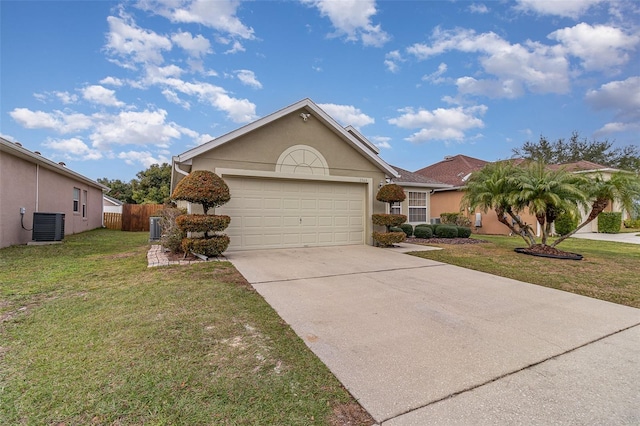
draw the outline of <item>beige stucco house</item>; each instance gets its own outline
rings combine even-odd
[[[43,157],[37,152],[30,151],[18,144],[0,137],[0,247],[32,242],[32,234],[34,213],[64,213],[64,234],[67,235],[101,227],[103,214],[103,194],[108,188],[67,168],[61,163],[54,162]]]
[[[215,213],[229,215],[232,222],[225,232],[232,238],[229,250],[236,250],[357,244],[372,244],[372,214],[388,212],[389,206],[374,199],[378,188],[392,180],[402,180],[400,173],[378,156],[379,150],[353,127],[343,127],[309,99],[305,99],[209,142],[173,157],[172,191],[181,179],[193,170],[210,170],[222,177],[230,187],[231,201],[216,209]],[[423,207],[427,216],[429,195],[433,188],[442,185],[428,181],[406,189],[424,194]],[[196,214],[198,206],[187,205]]]

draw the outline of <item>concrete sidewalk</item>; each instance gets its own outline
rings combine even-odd
[[[306,343],[373,417],[382,425],[468,424],[640,424],[640,310],[419,258],[393,251],[365,246],[348,246],[228,253],[228,258],[266,300]]]

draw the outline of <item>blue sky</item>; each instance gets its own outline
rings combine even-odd
[[[345,126],[352,125],[381,148],[381,156],[389,163],[414,171],[451,155],[464,154],[490,161],[511,157],[511,150],[528,140],[567,138],[576,130],[584,137],[615,141],[616,147],[640,143],[640,4],[636,1],[573,0],[569,1],[383,1],[363,0],[241,1],[217,0],[63,1],[1,1],[0,6],[0,134],[89,177],[129,180],[153,163],[171,162],[171,157],[307,97]]]

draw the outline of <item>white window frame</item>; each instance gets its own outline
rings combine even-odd
[[[402,202],[392,202],[390,205],[390,213],[393,214],[402,214]]]
[[[81,190],[78,188],[74,187],[73,190],[73,213],[77,214],[80,213],[80,202]]]
[[[423,191],[409,191],[407,196],[408,204],[408,223],[428,223],[427,207],[428,209],[428,196],[427,192]],[[417,210],[422,210],[422,215],[423,219],[414,220],[415,216]],[[421,194],[425,199],[416,199],[415,194]],[[424,203],[424,205],[416,204],[416,202]]]
[[[82,193],[82,216],[85,220],[87,217],[87,202],[88,192],[87,190],[83,190]]]

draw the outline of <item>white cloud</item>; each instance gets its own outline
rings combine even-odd
[[[426,142],[432,140],[457,141],[461,141],[465,139],[465,132],[472,129],[484,127],[484,122],[478,117],[485,114],[487,107],[483,105],[468,107],[440,108],[430,111],[422,109],[416,111],[412,108],[405,108],[399,111],[402,113],[399,117],[388,120],[389,123],[405,129],[420,129],[405,140],[416,143]]]
[[[129,151],[127,152],[122,152],[118,154],[118,158],[124,160],[126,164],[133,165],[137,163],[142,165],[147,168],[154,164],[170,163],[170,159],[164,155],[160,155],[155,158],[149,151]]]
[[[115,77],[109,76],[99,81],[100,84],[113,86],[120,87],[124,85],[124,81],[121,79]]]
[[[253,88],[259,89],[262,88],[262,84],[258,81],[253,71],[242,69],[244,70],[236,70],[235,73],[237,78],[244,84]]]
[[[516,9],[533,12],[543,15],[554,15],[572,18],[576,18],[582,15],[591,7],[607,0],[521,0],[517,0],[517,4]]]
[[[382,149],[391,149],[392,147],[390,143],[391,139],[390,137],[378,136],[372,136],[371,139],[375,146]]]
[[[214,1],[206,0],[140,0],[136,6],[144,10],[164,16],[173,22],[182,23],[192,23],[201,24],[205,26],[230,35],[244,39],[254,39],[254,30],[244,25],[236,15],[240,2],[237,0],[218,0]]]
[[[511,44],[492,32],[478,34],[472,30],[458,28],[447,32],[437,28],[433,31],[431,44],[417,43],[407,48],[407,52],[421,61],[452,50],[480,54],[479,62],[485,72],[495,78],[477,79],[473,77],[460,77],[456,83],[464,93],[497,97],[515,98],[524,94],[526,89],[533,93],[567,93],[570,87],[569,70],[569,62],[564,56],[562,46],[547,46],[537,42],[528,41],[523,44]]]
[[[162,93],[168,101],[181,106],[182,107],[187,110],[190,110],[191,106],[189,102],[184,100],[180,99],[176,92],[169,89],[163,89]]]
[[[615,69],[629,60],[629,54],[640,42],[640,34],[630,35],[618,28],[605,25],[597,25],[593,26],[586,23],[581,23],[572,27],[568,27],[552,32],[547,36],[551,39],[559,41],[565,48],[568,53],[581,59],[583,67],[588,70],[600,70]]]
[[[608,123],[597,132],[600,134],[607,134],[640,129],[640,76],[636,76],[620,81],[613,81],[602,85],[599,89],[588,91],[585,97],[586,102],[591,105],[594,109],[599,110],[609,109],[614,111],[615,115],[615,122]]]
[[[445,79],[441,77],[443,76],[442,75],[447,72],[448,68],[446,64],[444,63],[440,63],[437,70],[430,74],[423,76],[422,79],[424,81],[428,81],[437,84],[443,82]]]
[[[191,57],[200,57],[212,52],[210,41],[201,35],[193,37],[191,33],[187,32],[180,32],[172,35],[171,40],[186,51]]]
[[[33,129],[46,129],[55,131],[62,134],[75,132],[89,129],[92,125],[92,120],[90,116],[78,113],[66,113],[56,110],[50,113],[41,111],[32,111],[26,108],[14,108],[9,114],[17,123],[26,128]]]
[[[68,139],[48,139],[43,145],[61,153],[66,160],[97,160],[103,158],[102,153],[98,150],[92,149],[79,138],[72,138]]]
[[[488,13],[489,11],[488,7],[484,4],[480,3],[472,3],[468,8],[468,9],[471,13],[484,14]]]
[[[175,123],[169,123],[165,122],[167,114],[165,110],[160,109],[153,111],[122,111],[116,115],[95,114],[95,121],[94,130],[90,137],[94,148],[103,149],[109,149],[111,145],[125,145],[129,144],[142,145],[152,145],[164,147],[169,146],[171,140],[180,138],[181,134]]]
[[[356,41],[361,40],[364,46],[374,46],[379,47],[385,44],[390,38],[388,34],[382,30],[380,25],[374,25],[371,20],[373,16],[377,13],[375,0],[303,0],[304,3],[309,4],[317,8],[323,17],[328,17],[336,30],[335,36],[346,36],[347,40],[352,41]]]
[[[376,121],[373,118],[365,114],[359,109],[353,106],[348,105],[326,104],[319,104],[320,108],[324,110],[327,114],[345,126],[351,125],[358,129],[361,127],[372,124]]]
[[[393,51],[389,52],[385,55],[385,59],[384,63],[388,71],[393,73],[397,73],[400,69],[399,64],[401,62],[405,62],[401,54],[397,49]]]
[[[90,102],[102,105],[109,106],[120,107],[125,105],[124,102],[118,101],[115,95],[115,91],[104,87],[99,85],[91,85],[82,89],[82,94],[84,99]]]
[[[119,65],[131,68],[135,66],[131,63],[160,64],[164,61],[162,51],[169,50],[173,47],[170,39],[153,31],[139,28],[131,18],[123,14],[122,17],[109,16],[107,19],[109,26],[106,48],[109,53],[115,55],[120,56],[124,61],[115,60]]]
[[[76,94],[72,94],[68,92],[64,91],[65,92],[55,91],[54,94],[63,104],[72,104],[78,101],[78,97]]]

